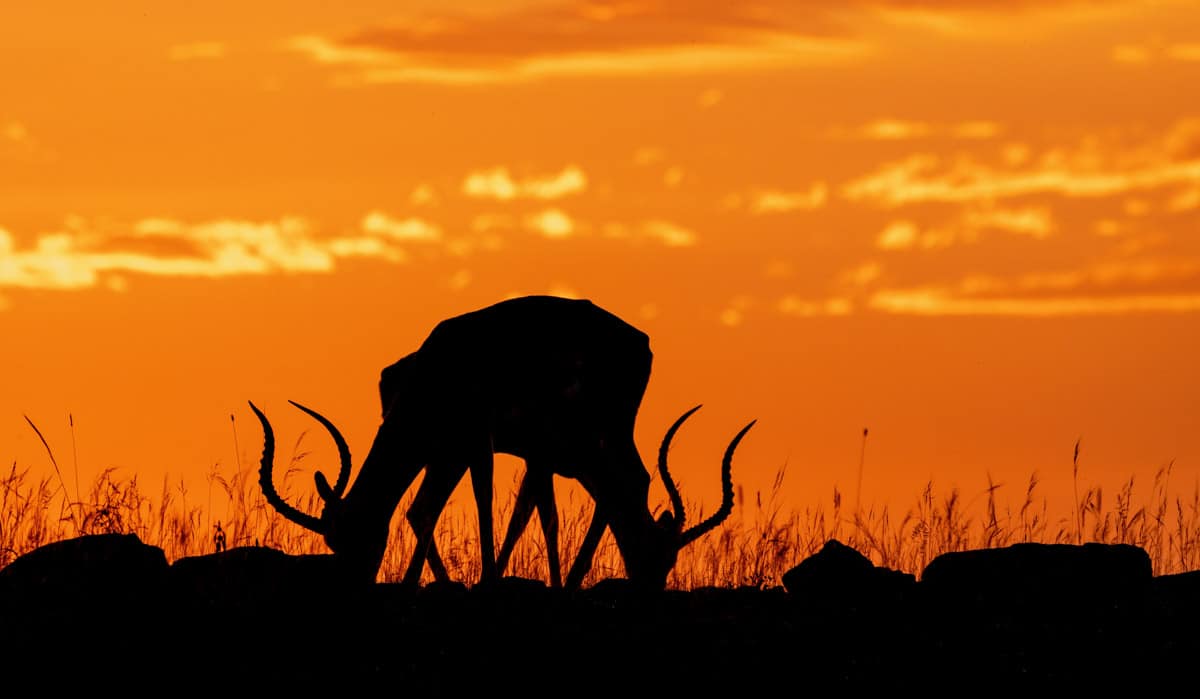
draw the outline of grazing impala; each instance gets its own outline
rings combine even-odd
[[[610,527],[631,581],[661,590],[681,548],[720,524],[732,510],[731,459],[738,444],[755,422],[748,423],[729,444],[722,463],[723,502],[715,515],[684,531],[683,502],[667,469],[666,456],[673,434],[699,406],[679,417],[660,445],[658,465],[673,508],[655,520],[646,504],[650,478],[633,441],[635,418],[648,382],[652,357],[647,335],[588,301],[536,296],[511,299],[439,323],[418,350],[383,370],[380,383],[384,417],[353,487],[347,493],[351,455],[335,425],[316,412],[296,404],[324,425],[337,443],[342,468],[333,487],[319,472],[314,479],[325,505],[320,518],[300,511],[283,501],[272,484],[274,436],[266,416],[251,403],[265,431],[259,480],[268,501],[287,518],[324,536],[328,546],[362,576],[374,579],[386,548],[390,519],[403,494],[424,468],[425,476],[406,516],[418,541],[402,582],[415,587],[432,548],[436,520],[457,484],[469,469],[481,528],[482,581],[498,578],[491,515],[493,455],[498,452],[524,458],[528,469],[511,527],[524,528],[535,505],[546,523],[554,507],[551,481],[554,474],[578,480],[595,502],[594,520],[567,581],[576,586],[587,571],[604,526]],[[553,532],[547,531],[547,551],[557,550]]]

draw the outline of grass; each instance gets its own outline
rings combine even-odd
[[[706,586],[777,586],[785,572],[833,538],[866,554],[875,564],[918,575],[933,558],[945,552],[1006,546],[1018,542],[1067,543],[1097,542],[1135,544],[1148,552],[1156,575],[1200,570],[1200,485],[1188,499],[1168,494],[1172,463],[1159,469],[1147,493],[1136,493],[1132,477],[1110,497],[1099,487],[1086,488],[1060,513],[1051,513],[1046,499],[1039,496],[1037,474],[1031,476],[1016,507],[1000,502],[996,483],[984,490],[983,514],[973,514],[956,488],[941,492],[929,481],[902,515],[887,508],[843,508],[842,493],[835,488],[828,503],[785,512],[780,501],[785,470],[778,471],[769,493],[756,492],[749,500],[739,487],[732,516],[720,527],[682,551],[667,586],[683,590]],[[71,496],[56,462],[53,475],[37,476],[14,463],[0,479],[0,568],[31,549],[62,539],[94,533],[134,533],[145,543],[161,547],[169,560],[245,545],[265,545],[293,554],[328,552],[322,539],[282,518],[266,502],[259,490],[256,471],[238,466],[228,474],[215,467],[208,475],[206,493],[191,493],[183,481],[164,480],[151,496],[136,476],[122,480],[112,468],[99,473],[87,491]],[[479,579],[477,520],[472,507],[451,507],[440,520],[436,543],[453,578],[468,582]],[[591,519],[591,500],[571,494],[560,496],[560,541],[565,574]],[[547,580],[545,548],[535,517],[512,557],[507,574]],[[396,515],[379,580],[399,581],[410,557],[413,540],[402,515]],[[282,497],[311,513],[320,511],[315,492],[299,475],[301,451],[276,479]],[[611,534],[606,533],[585,586],[605,577],[623,576],[623,566]],[[498,498],[497,527],[506,527],[516,491],[515,480],[507,496]],[[704,513],[692,511],[688,521],[699,521]],[[411,494],[401,504],[398,514],[406,510]]]

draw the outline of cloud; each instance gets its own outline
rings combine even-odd
[[[1133,66],[1144,65],[1160,61],[1200,62],[1200,42],[1192,42],[1168,44],[1160,42],[1146,44],[1120,44],[1113,47],[1110,54],[1112,60],[1117,63]]]
[[[465,289],[471,283],[473,276],[470,270],[464,268],[456,271],[448,280],[448,286],[455,291]]]
[[[1009,276],[969,275],[952,285],[930,285],[907,288],[878,289],[870,296],[868,305],[874,309],[890,313],[925,315],[984,315],[1047,316],[1121,314],[1153,312],[1200,312],[1200,257],[1149,257],[1137,259],[1117,259],[1093,263],[1084,267],[1022,273]]]
[[[696,244],[698,237],[693,231],[673,223],[660,220],[653,220],[642,224],[643,235],[659,240],[669,247],[689,247]]]
[[[415,206],[420,206],[436,204],[438,200],[437,193],[431,185],[425,184],[421,184],[414,188],[409,197],[409,202]]]
[[[882,250],[905,250],[917,247],[925,249],[943,248],[960,242],[977,243],[986,232],[994,231],[1025,236],[1037,240],[1045,239],[1054,232],[1054,224],[1050,211],[1047,207],[1034,206],[1006,208],[986,204],[967,207],[954,220],[922,230],[914,221],[905,219],[892,221],[876,236],[875,245]]]
[[[637,149],[634,153],[633,157],[633,161],[636,166],[643,167],[653,165],[662,162],[666,156],[665,150],[658,147],[646,146]]]
[[[725,72],[747,68],[822,63],[862,55],[867,45],[851,37],[851,23],[830,8],[804,3],[773,2],[745,4],[706,0],[593,0],[587,3],[563,2],[526,6],[490,13],[461,14],[439,13],[365,28],[336,38],[310,35],[292,37],[286,45],[317,62],[356,69],[352,81],[368,83],[395,82],[437,82],[461,84],[534,79],[559,75],[637,75],[666,72]],[[700,103],[716,104],[711,96]]]
[[[1070,292],[1081,292],[1098,296],[1143,295],[1151,290],[1177,295],[1181,291],[1191,291],[1180,286],[1200,286],[1200,259],[1168,259],[1142,258],[1100,262],[1078,269],[1025,273],[1012,278],[1003,278],[980,275],[968,276],[957,287],[961,293],[977,296],[984,295],[1021,295]]]
[[[18,143],[26,142],[30,139],[28,130],[22,123],[14,121],[9,121],[0,128],[0,135],[6,140]]]
[[[994,138],[1002,132],[1001,125],[991,121],[970,121],[940,124],[891,118],[882,118],[857,126],[844,126],[831,128],[826,132],[826,136],[833,139],[866,140],[871,141],[902,141],[940,137],[948,137],[963,140],[981,140]]]
[[[1178,192],[1172,196],[1168,204],[1168,210],[1175,213],[1190,211],[1200,208],[1200,181]]]
[[[1121,149],[1114,145],[1105,148],[1086,143],[1074,149],[1051,149],[1032,162],[1013,165],[1011,159],[996,165],[979,162],[969,156],[944,159],[929,153],[918,153],[885,165],[873,173],[850,181],[842,187],[841,194],[850,201],[870,201],[891,207],[922,203],[992,202],[999,199],[1041,194],[1051,194],[1074,198],[1105,197],[1158,189],[1172,185],[1190,185],[1200,181],[1200,131],[1195,120],[1185,120],[1178,123],[1157,141],[1134,149]]]
[[[874,282],[879,279],[883,272],[883,268],[881,264],[875,261],[866,261],[842,273],[841,277],[843,282],[855,286],[861,287],[870,285]]]
[[[209,41],[203,41],[174,45],[169,49],[168,56],[172,61],[183,61],[201,59],[210,59],[223,57],[226,53],[226,46],[223,42]]]
[[[889,313],[934,316],[1021,316],[1044,317],[1088,315],[1105,315],[1156,312],[1184,313],[1200,311],[1200,294],[1146,295],[1110,297],[1071,296],[1047,298],[970,298],[956,297],[943,289],[933,288],[919,288],[904,290],[881,290],[872,295],[868,304],[873,309]]]
[[[1049,209],[1045,207],[1025,207],[1013,209],[990,207],[969,210],[964,215],[964,225],[973,232],[983,229],[997,229],[1038,239],[1045,238],[1051,234],[1054,228]]]
[[[489,198],[506,201],[522,198],[547,200],[556,199],[585,191],[588,183],[587,176],[578,166],[570,165],[556,175],[536,176],[515,180],[506,168],[500,167],[469,173],[463,182],[462,191],[466,196],[476,198]]]
[[[618,222],[608,222],[601,227],[604,237],[614,239],[647,240],[654,240],[670,247],[690,247],[698,244],[699,236],[693,231],[680,225],[664,220],[649,220],[633,226]]]
[[[994,138],[1000,135],[1003,129],[999,124],[989,121],[972,121],[968,122],[962,122],[952,126],[949,130],[954,138],[969,140],[981,140]]]
[[[526,225],[547,238],[558,239],[565,238],[571,235],[575,228],[574,223],[570,217],[559,209],[548,209],[526,218]]]
[[[749,208],[751,213],[756,214],[782,213],[799,210],[809,211],[821,208],[826,202],[828,197],[828,186],[823,182],[817,182],[806,190],[790,192],[777,190],[767,190],[751,193]]]
[[[787,295],[780,299],[776,305],[776,310],[783,315],[799,317],[842,316],[850,315],[853,311],[853,303],[850,299],[843,297],[832,297],[825,299],[812,300],[793,295]]]
[[[724,98],[724,92],[717,88],[708,88],[701,93],[697,99],[698,106],[703,109],[709,109],[719,104]]]
[[[899,140],[916,138],[925,136],[929,134],[930,128],[927,124],[894,120],[879,120],[862,127],[862,137],[875,140]]]
[[[416,219],[397,221],[374,211],[363,219],[363,233],[328,237],[318,236],[309,220],[293,216],[263,222],[226,219],[194,223],[165,218],[146,218],[124,228],[97,228],[80,219],[70,218],[61,230],[37,234],[29,245],[21,246],[12,232],[0,228],[0,288],[79,289],[103,286],[119,290],[125,287],[124,274],[210,278],[281,273],[327,273],[336,269],[338,259],[357,257],[400,263],[408,258],[400,243],[437,241],[436,227]]]
[[[1125,64],[1141,64],[1148,63],[1151,59],[1151,52],[1144,46],[1129,44],[1121,44],[1123,45],[1114,46],[1111,52],[1111,57],[1114,62]]]
[[[910,248],[917,243],[919,229],[916,224],[910,221],[903,220],[889,223],[876,239],[876,244],[880,249],[889,250],[897,250]]]
[[[22,161],[32,157],[49,155],[35,138],[25,123],[15,120],[0,121],[0,161],[11,157]]]
[[[1169,47],[1167,51],[1167,55],[1174,60],[1193,62],[1200,61],[1200,42],[1188,43],[1175,44]]]
[[[744,322],[747,312],[754,306],[755,302],[753,298],[743,294],[733,297],[720,312],[716,319],[723,325],[730,328],[739,326]]]
[[[986,11],[1000,17],[1059,8],[1091,7],[1096,2],[1063,0],[1041,2],[881,0],[806,2],[775,0],[741,3],[718,0],[553,0],[471,12],[443,10],[367,26],[337,36],[305,35],[290,37],[286,47],[318,63],[341,68],[341,84],[424,82],[465,85],[572,75],[614,75],[643,76],[671,72],[697,74],[824,64],[863,57],[875,48],[863,35],[881,23],[963,33],[985,23],[967,21],[971,15]],[[716,93],[707,92],[700,105],[714,105]]]
[[[418,218],[395,219],[380,211],[376,210],[368,213],[362,221],[362,229],[367,233],[402,241],[433,242],[441,240],[442,234],[438,227]]]

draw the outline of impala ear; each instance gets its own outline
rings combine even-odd
[[[679,524],[673,512],[669,510],[666,510],[658,517],[657,522],[658,526],[663,529],[675,532],[679,530]]]

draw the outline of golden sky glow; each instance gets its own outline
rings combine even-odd
[[[378,371],[415,348],[438,320],[521,293],[557,293],[591,298],[650,333],[656,361],[637,436],[647,457],[672,417],[698,402],[706,404],[675,450],[687,497],[713,503],[720,448],[748,418],[760,419],[734,467],[747,492],[766,488],[785,464],[787,505],[804,508],[854,488],[862,427],[869,427],[863,502],[909,501],[927,480],[981,493],[990,475],[1018,496],[1034,470],[1053,496],[1069,486],[1072,446],[1081,438],[1082,476],[1105,484],[1149,476],[1173,458],[1181,487],[1191,488],[1200,472],[1200,45],[1200,7],[1182,0],[1041,2],[876,0],[813,2],[431,0],[386,2],[22,3],[0,13],[0,407],[0,457],[40,472],[49,462],[22,415],[36,422],[66,464],[72,414],[82,478],[111,466],[155,484],[165,475],[205,488],[205,474],[254,462],[260,437],[245,400],[264,406],[286,443],[310,426],[286,406],[289,397],[321,409],[342,426],[357,458],[365,454],[378,419]],[[310,434],[303,469],[326,465],[333,451]]]

